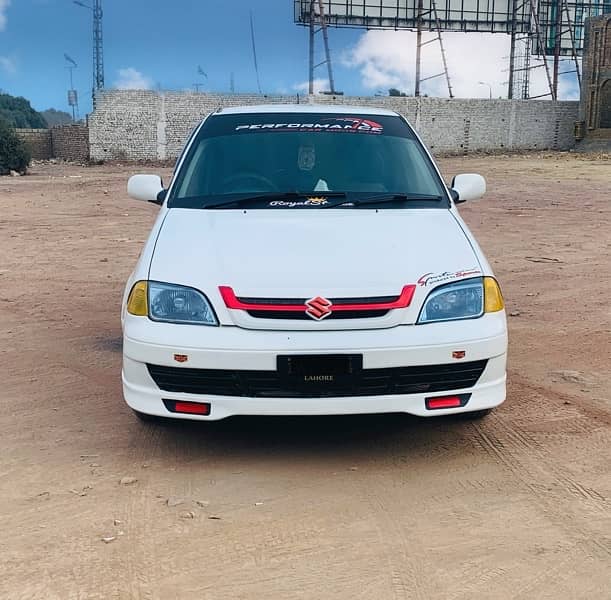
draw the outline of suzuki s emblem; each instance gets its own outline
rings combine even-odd
[[[174,354],[174,359],[176,362],[183,363],[188,361],[188,356],[183,354]]]
[[[332,314],[332,308],[331,310],[332,303],[327,299],[319,296],[305,301],[306,310],[306,314],[313,319],[320,321]]]
[[[466,351],[464,350],[459,350],[457,351],[453,351],[452,353],[452,357],[455,359],[463,359],[466,355]]]

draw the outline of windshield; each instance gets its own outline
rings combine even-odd
[[[398,116],[377,115],[357,117],[331,113],[247,113],[212,116],[207,120],[197,135],[179,172],[168,203],[168,207],[205,208],[227,199],[257,200],[256,208],[318,208],[325,202],[295,202],[295,195],[310,195],[323,200],[329,196],[344,194],[348,200],[383,194],[402,195],[405,204],[410,196],[420,205],[447,206],[446,191],[429,158],[407,124]],[[292,197],[290,202],[281,202],[282,194]],[[352,206],[346,201],[341,208]]]

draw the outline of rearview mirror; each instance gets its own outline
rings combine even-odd
[[[476,200],[481,198],[486,192],[486,181],[480,174],[459,174],[452,180],[451,190],[454,201],[456,204],[465,202],[469,200]]]
[[[161,205],[165,196],[161,176],[150,174],[140,174],[132,176],[128,181],[127,190],[129,196],[135,199],[146,201]]]

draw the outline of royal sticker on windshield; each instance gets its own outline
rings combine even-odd
[[[328,204],[328,200],[323,197],[312,197],[305,200],[294,201],[290,201],[276,200],[269,202],[269,207],[293,208],[298,207],[321,206]]]
[[[244,124],[236,126],[235,132],[260,131],[270,131],[270,130],[282,132],[294,131],[303,132],[338,132],[355,133],[378,134],[383,133],[383,127],[380,123],[367,119],[352,117],[338,117],[329,119],[323,119],[306,123],[299,122],[295,123],[272,123]]]
[[[462,279],[471,276],[482,275],[481,269],[475,268],[465,269],[454,272],[445,272],[436,274],[430,273],[425,274],[418,279],[417,283],[421,286],[428,286],[460,279]]]

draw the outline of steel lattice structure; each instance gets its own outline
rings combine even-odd
[[[397,30],[436,31],[440,37],[442,31],[503,33],[511,35],[511,52],[509,70],[509,97],[527,98],[531,68],[544,67],[549,85],[549,96],[557,98],[559,76],[564,73],[575,72],[580,83],[579,58],[583,52],[584,18],[611,13],[611,0],[320,0],[323,26]],[[293,0],[295,22],[300,25],[310,25],[312,17],[311,0]],[[574,70],[559,72],[559,66],[563,56],[572,58]],[[530,54],[541,57],[542,64],[531,65]],[[548,63],[547,56],[554,56],[552,68]]]

